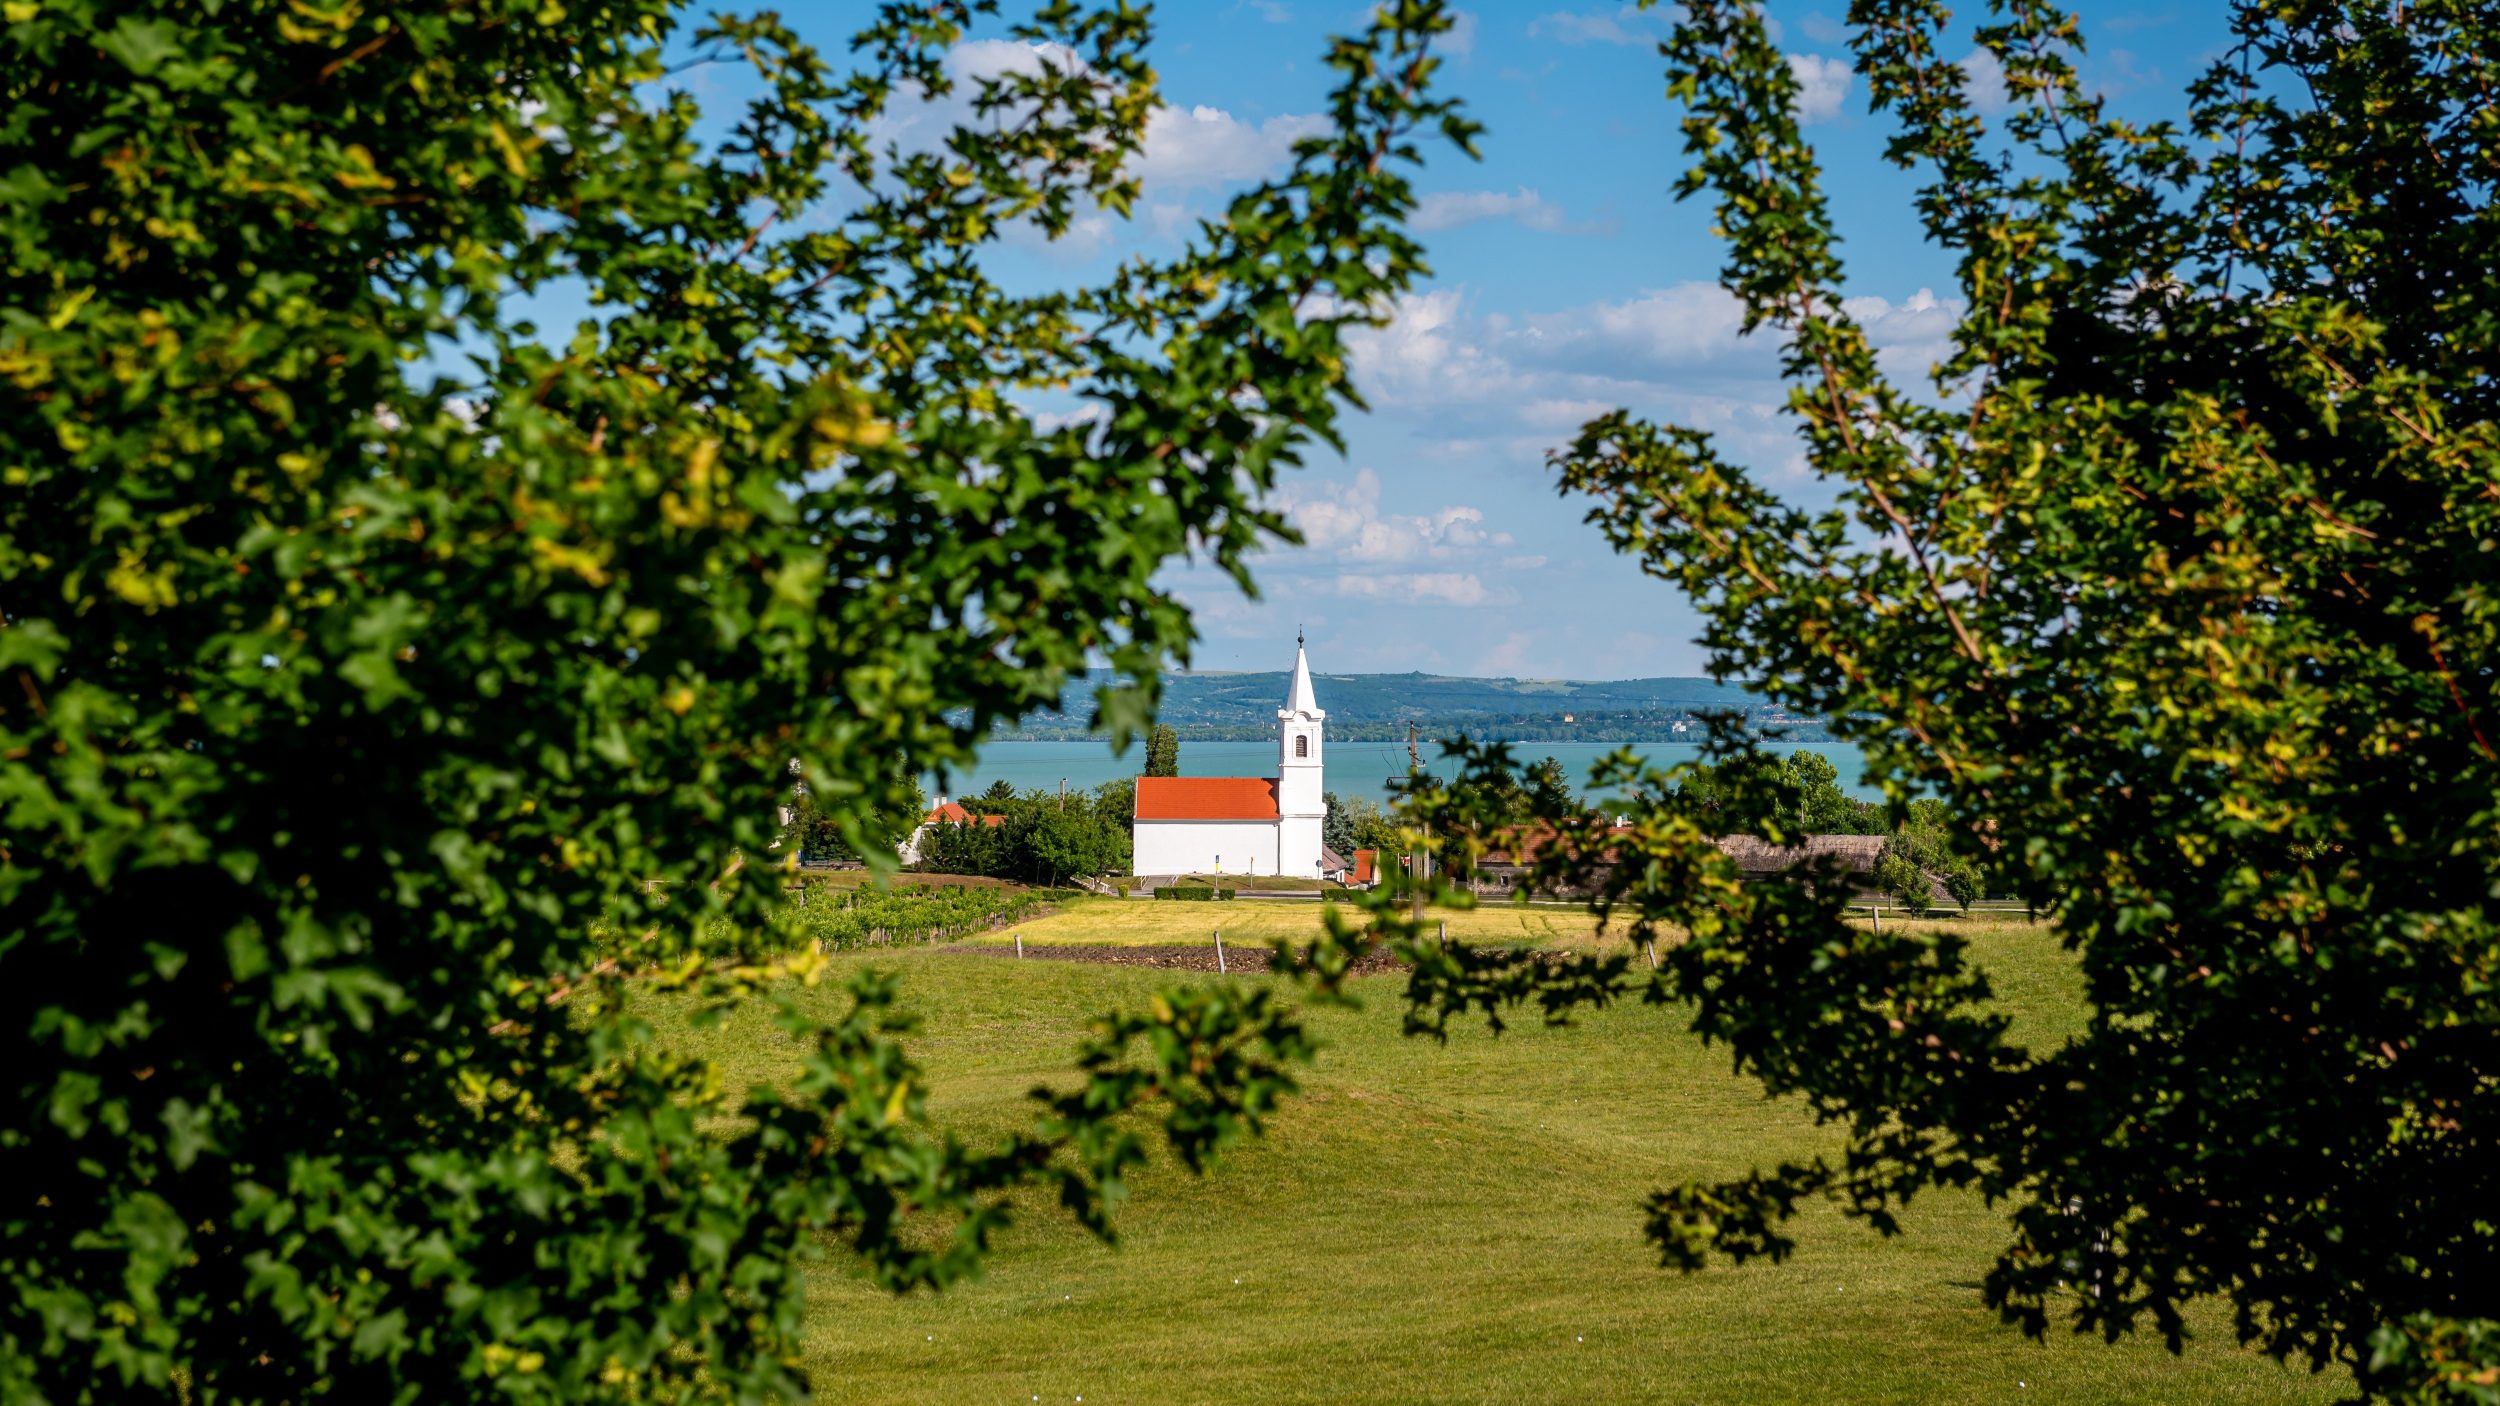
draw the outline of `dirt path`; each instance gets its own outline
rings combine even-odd
[[[1027,943],[1024,949],[1025,959],[1085,962],[1165,969],[1216,972],[1219,964],[1212,944],[1176,946],[1052,945]],[[1233,945],[1226,950],[1227,966],[1235,974],[1260,974],[1268,970],[1269,949],[1263,945]],[[1406,965],[1382,949],[1366,957],[1351,968],[1355,975],[1405,971]],[[1017,952],[1013,945],[952,944],[938,950],[959,955],[1015,959]]]

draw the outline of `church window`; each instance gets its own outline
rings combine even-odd
[[[1294,755],[1298,758],[1308,758],[1308,736],[1297,735],[1294,740]]]

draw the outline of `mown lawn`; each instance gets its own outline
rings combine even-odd
[[[824,1401],[870,1403],[1118,1403],[1967,1402],[2307,1403],[2334,1400],[2336,1384],[2233,1349],[2220,1314],[2196,1315],[2202,1339],[2176,1359],[2152,1341],[2026,1340],[1981,1307],[1977,1284],[2004,1234],[1999,1217],[1970,1197],[1930,1195],[1912,1209],[1904,1236],[1886,1240],[1822,1207],[1803,1217],[1795,1259],[1686,1276],[1657,1268],[1638,1233],[1644,1191],[1830,1147],[1793,1105],[1768,1103],[1666,1012],[1631,1007],[1598,1013],[1572,1029],[1459,1034],[1445,1048],[1397,1034],[1399,977],[1361,981],[1365,1009],[1310,1014],[1329,1049],[1269,1134],[1201,1181],[1159,1163],[1120,1214],[1121,1246],[1105,1247],[1039,1208],[1006,1237],[986,1280],[937,1296],[890,1297],[831,1263],[818,1281],[804,1353]],[[936,1115],[973,1136],[1020,1119],[1026,1090],[1062,1072],[1088,1013],[1144,997],[1176,974],[1041,960],[1018,962],[921,950],[865,958],[899,970],[926,1031],[912,1042],[934,1081]],[[2071,974],[2046,931],[2013,926],[1977,932],[2030,1038],[2055,1039],[2075,1022]],[[739,1083],[777,1077],[790,1051],[757,1011],[698,1035],[662,1014],[666,1030],[714,1055]]]
[[[1330,880],[1271,875],[1197,874],[1178,876],[1178,884],[1270,892],[1342,892],[1344,887]]]
[[[1019,932],[1028,944],[1104,944],[1130,946],[1210,944],[1219,927],[1229,948],[1261,947],[1279,938],[1305,942],[1320,933],[1326,900],[1173,901],[1087,897],[1060,904],[1055,912],[973,940],[990,943],[1011,943]],[[1490,903],[1471,910],[1433,910],[1430,917],[1448,923],[1450,936],[1474,943],[1508,943],[1544,946],[1585,945],[1596,931],[1593,917],[1574,907],[1526,907]],[[1348,905],[1342,910],[1352,919],[1360,912]]]

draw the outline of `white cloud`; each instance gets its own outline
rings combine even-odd
[[[1493,191],[1437,192],[1421,196],[1409,227],[1426,232],[1449,229],[1488,220],[1508,219],[1534,230],[1555,231],[1567,228],[1563,210],[1544,200],[1535,189],[1523,186],[1512,193]]]
[[[1349,597],[1394,603],[1460,606],[1482,606],[1507,597],[1497,596],[1475,573],[1453,572],[1338,576],[1336,583],[1337,593]]]
[[[1851,87],[1854,76],[1849,64],[1843,60],[1800,53],[1788,53],[1786,60],[1799,86],[1798,115],[1801,122],[1810,123],[1827,120],[1838,115]]]
[[[1289,160],[1296,141],[1328,130],[1328,119],[1319,114],[1281,115],[1254,126],[1218,108],[1198,104],[1185,112],[1169,106],[1160,106],[1149,116],[1144,152],[1135,172],[1148,190],[1201,188],[1262,179],[1280,168]]]
[[[1617,402],[1600,399],[1574,398],[1548,398],[1531,401],[1520,409],[1519,416],[1523,423],[1544,430],[1567,432],[1574,431],[1589,421],[1619,408]]]
[[[1447,56],[1464,61],[1472,57],[1480,23],[1475,13],[1464,10],[1451,10],[1452,27],[1435,41],[1436,47]]]
[[[1358,471],[1350,488],[1323,481],[1300,481],[1279,493],[1276,502],[1305,537],[1309,551],[1327,557],[1331,565],[1379,565],[1439,561],[1479,550],[1509,548],[1513,540],[1508,533],[1486,530],[1482,510],[1467,505],[1448,505],[1415,514],[1382,512],[1382,488],[1376,473],[1368,468]]]
[[[1766,338],[1749,343],[1741,337],[1742,309],[1735,297],[1713,282],[1688,282],[1664,289],[1650,289],[1626,301],[1591,304],[1557,313],[1532,315],[1503,344],[1512,355],[1542,364],[1608,374],[1671,369],[1726,371],[1749,352],[1760,362],[1773,350]]]
[[[1408,403],[1505,399],[1521,390],[1519,376],[1505,360],[1481,345],[1463,312],[1461,289],[1449,288],[1401,297],[1387,327],[1348,329],[1347,340],[1356,365],[1356,382],[1366,396],[1378,401],[1383,397]]]
[[[1843,25],[1817,10],[1804,15],[1800,26],[1806,37],[1817,43],[1832,45],[1844,43],[1849,38],[1849,30]]]
[[[1666,28],[1681,18],[1681,7],[1670,2],[1652,6],[1625,4],[1612,11],[1550,12],[1533,20],[1527,28],[1530,38],[1550,38],[1566,44],[1602,43],[1648,47],[1660,41]],[[1776,16],[1762,15],[1763,30],[1773,43],[1781,42],[1784,31]]]
[[[1715,282],[1688,282],[1615,300],[1520,316],[1472,315],[1463,288],[1445,288],[1399,300],[1389,326],[1349,334],[1356,384],[1376,409],[1411,421],[1418,458],[1492,453],[1526,471],[1593,417],[1618,409],[1711,432],[1731,459],[1757,467],[1772,480],[1802,476],[1806,465],[1788,413],[1776,329],[1743,335],[1741,305]],[[1905,299],[1860,295],[1842,303],[1868,336],[1887,375],[1919,394],[1928,368],[1948,355],[1961,306],[1922,288]]]
[[[1634,6],[1626,5],[1611,13],[1602,11],[1548,13],[1530,22],[1527,32],[1531,38],[1549,38],[1562,43],[1574,45],[1593,43],[1646,46],[1655,43],[1659,37],[1651,15]]]
[[[1930,367],[1944,360],[1952,350],[1951,337],[1964,309],[1960,302],[1938,299],[1930,289],[1922,288],[1897,305],[1879,296],[1844,299],[1843,308],[1863,327],[1876,350],[1880,368],[1895,380],[1907,383],[1924,378]]]
[[[1270,556],[1260,571],[1278,600],[1304,601],[1315,595],[1333,595],[1377,606],[1484,606],[1513,602],[1519,596],[1502,578],[1543,567],[1546,557],[1520,554],[1511,533],[1489,527],[1484,511],[1468,504],[1415,504],[1412,512],[1385,508],[1383,486],[1377,473],[1366,468],[1345,480],[1303,479],[1289,485],[1272,500],[1303,535],[1306,546]]]
[[[1977,48],[1957,63],[1963,74],[1963,92],[1971,107],[1982,114],[1997,114],[2007,109],[2011,102],[2001,61],[1986,48]]]

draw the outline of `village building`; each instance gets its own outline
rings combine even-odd
[[[1881,835],[1811,835],[1792,845],[1774,845],[1752,835],[1714,837],[1712,843],[1734,862],[1741,881],[1799,880],[1840,884],[1854,901],[1878,896],[1872,876],[1886,843]],[[1532,827],[1495,836],[1467,884],[1479,897],[1509,897],[1524,891],[1550,899],[1587,897],[1589,892],[1577,887],[1533,888],[1533,871],[1539,857],[1561,839],[1551,829]],[[1613,866],[1613,848],[1599,831],[1595,878],[1601,883]],[[1927,875],[1932,899],[1938,906],[1951,901],[1940,879]]]
[[[897,847],[899,860],[906,865],[915,865],[923,861],[926,842],[934,827],[941,825],[959,826],[976,825],[995,829],[1006,824],[1006,816],[999,814],[977,814],[968,810],[959,803],[940,797],[937,805]]]
[[[1285,705],[1276,712],[1279,725],[1277,775],[1271,778],[1139,777],[1136,790],[1132,872],[1137,875],[1237,874],[1313,878],[1323,877],[1323,710],[1317,705],[1302,639],[1298,635],[1296,660]]]

